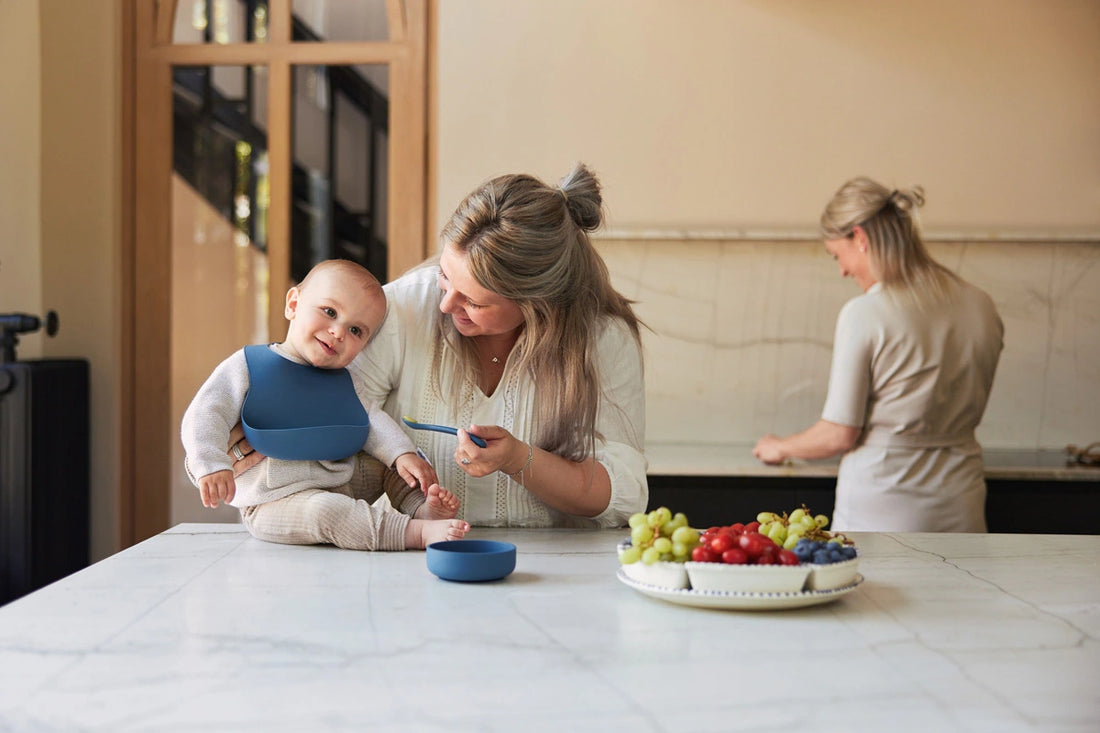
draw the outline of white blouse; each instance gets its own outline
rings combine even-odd
[[[465,428],[472,424],[499,425],[527,443],[534,439],[534,391],[530,375],[517,369],[510,354],[499,385],[490,397],[462,377],[456,355],[442,340],[439,333],[441,291],[437,284],[438,267],[423,267],[383,286],[387,297],[387,317],[373,339],[349,368],[365,382],[368,396],[397,421],[405,414],[417,421]],[[609,507],[593,518],[571,516],[553,509],[500,471],[478,479],[463,472],[454,461],[456,438],[448,434],[407,429],[411,437],[433,465],[442,484],[461,500],[460,517],[477,526],[514,527],[622,527],[631,514],[647,510],[648,492],[644,451],[645,397],[641,348],[627,326],[619,320],[608,320],[597,341],[597,362],[603,391],[595,426],[604,438],[596,442],[596,458],[607,470],[612,485]],[[439,363],[441,396],[432,384],[432,362]]]

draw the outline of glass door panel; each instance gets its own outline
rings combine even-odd
[[[173,25],[173,42],[179,44],[211,43],[216,44],[267,42],[268,8],[266,0],[178,0]]]
[[[387,9],[387,0],[293,0],[292,7],[295,41],[317,40],[313,36],[330,41],[386,41],[391,39]]]
[[[382,282],[386,282],[388,248],[386,223],[389,127],[388,70],[386,66],[295,66],[293,78],[293,180],[291,232],[291,279],[300,280],[312,265],[324,259],[339,258],[360,262]]]
[[[171,523],[209,521],[238,521],[237,510],[225,506],[213,511],[205,509],[183,469],[183,451],[177,433],[183,413],[193,396],[218,363],[246,344],[278,340],[285,334],[267,334],[268,312],[266,242],[267,187],[266,76],[264,67],[177,67],[173,73],[173,172],[171,188],[171,360],[172,478]]]

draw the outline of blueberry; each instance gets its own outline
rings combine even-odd
[[[857,556],[857,552],[855,546],[846,546],[841,549],[843,554],[846,559],[853,559]]]
[[[831,562],[828,550],[820,549],[814,552],[812,556],[812,562],[815,564],[827,564]]]

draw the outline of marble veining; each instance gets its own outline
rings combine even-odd
[[[179,525],[0,609],[0,730],[174,731],[211,730],[555,731],[810,730],[1095,731],[1100,719],[1100,579],[1096,567],[1100,536],[855,533],[865,582],[829,605],[774,611],[691,609],[644,596],[617,581],[615,546],[624,531],[474,530],[473,536],[512,541],[519,549],[516,571],[504,581],[485,584],[447,583],[428,573],[422,552],[370,553],[261,543],[233,524]]]

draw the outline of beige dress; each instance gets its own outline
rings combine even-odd
[[[842,531],[932,531],[985,532],[985,481],[981,447],[973,435],[986,407],[1003,343],[1003,324],[988,294],[962,281],[951,301],[920,309],[893,299],[877,284],[845,305],[838,315],[828,393],[822,417],[829,422],[864,428],[856,447],[843,457],[838,474],[833,527]]]

